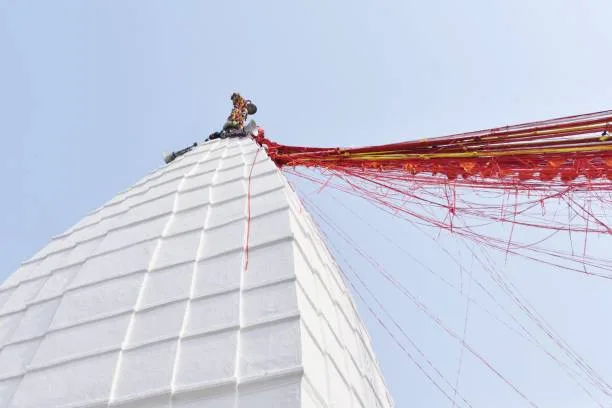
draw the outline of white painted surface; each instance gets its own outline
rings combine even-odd
[[[249,139],[209,142],[149,175],[56,238],[0,285],[0,408],[85,407],[213,408],[278,407],[392,407],[365,331],[339,273],[309,216],[263,149],[254,161],[258,146]],[[251,213],[248,269],[244,271],[250,170]]]

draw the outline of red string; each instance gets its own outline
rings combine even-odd
[[[280,145],[261,136],[255,138],[259,143],[268,146],[270,158],[280,167],[311,167],[353,175],[357,174],[371,178],[379,178],[383,174],[403,179],[418,180],[421,184],[441,185],[453,180],[468,187],[501,188],[517,188],[523,191],[541,190],[561,185],[568,185],[575,191],[612,191],[612,136],[607,134],[612,120],[612,110],[592,114],[582,115],[435,138],[417,140],[378,146],[369,146],[357,148],[327,148]]]
[[[261,149],[261,146],[257,151],[254,157],[249,174],[248,181],[247,204],[247,228],[246,232],[245,255],[245,264],[244,269],[246,273],[248,267],[249,257],[249,244],[250,236],[251,214],[251,180],[254,167],[256,161],[259,153]]]
[[[361,197],[401,218],[409,218],[420,224],[427,224],[511,255],[518,255],[562,268],[612,279],[612,262],[567,252],[561,253],[539,245],[540,235],[531,243],[516,242],[513,236],[499,236],[485,226],[506,223],[523,231],[539,229],[542,234],[561,232],[612,235],[612,224],[606,210],[612,205],[612,134],[612,110],[435,138],[416,140],[386,145],[354,148],[287,146],[268,140],[261,131],[255,140],[266,149],[270,158],[285,172],[319,183],[322,189],[334,188]],[[553,211],[534,212],[539,207]],[[569,221],[559,216],[569,212]],[[569,262],[560,266],[561,259]]]

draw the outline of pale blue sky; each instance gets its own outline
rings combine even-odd
[[[200,1],[0,0],[0,137],[2,142],[0,220],[0,281],[55,234],[59,234],[89,212],[161,164],[161,151],[176,149],[203,138],[220,125],[228,112],[230,92],[237,90],[258,103],[257,122],[265,126],[268,137],[290,145],[366,145],[437,135],[612,108],[609,91],[612,2],[605,0],[420,1],[246,1],[218,2]],[[536,307],[580,353],[612,383],[612,334],[609,329],[610,283],[517,263],[512,277]],[[584,407],[597,406],[536,351],[510,336],[477,312],[471,312],[468,339],[541,407]],[[421,406],[450,406],[373,322],[368,319],[384,373],[398,407]],[[459,351],[456,343],[447,339],[401,297],[372,277],[373,287],[454,383]],[[368,249],[401,275],[458,331],[462,331],[464,302],[454,294],[425,278],[411,281],[413,262],[380,242]],[[525,404],[471,358],[465,357],[459,386],[474,407],[517,407]],[[430,267],[456,278],[457,268],[440,259],[416,231],[399,227],[374,214],[370,220],[391,231]],[[351,218],[329,200],[321,199],[321,206],[350,230]]]

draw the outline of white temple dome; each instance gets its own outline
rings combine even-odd
[[[367,334],[341,276],[312,221],[278,169],[262,149],[249,139],[228,139],[205,143],[151,174],[55,238],[0,285],[0,408],[81,408],[86,407],[167,408],[326,407],[385,408],[394,406],[384,383]]]

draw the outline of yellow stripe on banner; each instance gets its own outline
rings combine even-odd
[[[558,133],[565,133],[590,129],[599,128],[606,125],[606,122],[596,123],[597,124],[578,126],[561,128],[557,128],[548,130],[538,130],[530,131],[519,133],[513,133],[510,137],[520,136],[535,135],[544,135]]]
[[[340,158],[344,160],[366,160],[370,161],[381,160],[398,160],[419,158],[423,159],[444,158],[461,158],[484,157],[499,157],[517,155],[526,155],[549,154],[562,153],[610,151],[612,150],[612,145],[606,145],[602,146],[567,147],[563,148],[549,148],[516,150],[498,151],[489,152],[483,151],[459,152],[453,153],[421,153],[409,154],[411,153],[388,154],[384,153],[378,154],[371,153],[345,154],[341,156],[330,156],[317,158],[318,161],[335,161]]]

